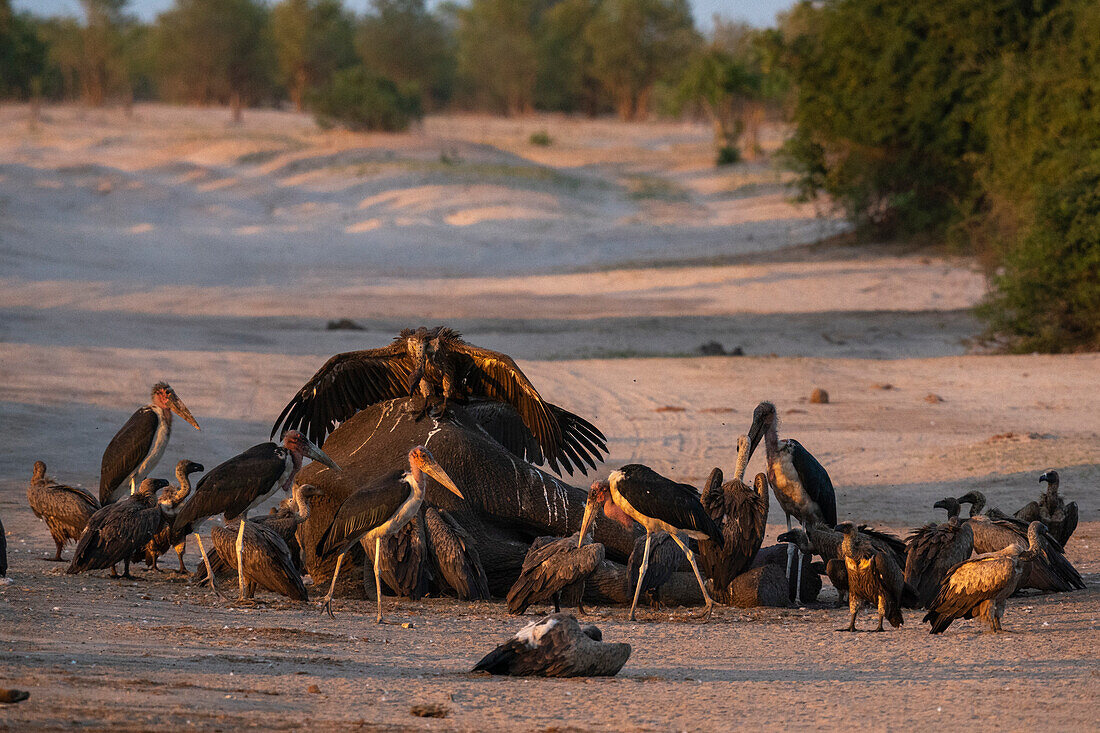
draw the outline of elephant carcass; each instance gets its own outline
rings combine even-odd
[[[418,445],[425,445],[464,493],[464,501],[431,482],[425,501],[449,512],[473,536],[494,595],[503,595],[518,575],[526,547],[534,537],[544,535],[566,536],[578,530],[588,494],[514,456],[492,439],[459,404],[448,405],[445,416],[421,415],[421,400],[404,398],[367,407],[342,424],[324,441],[323,450],[343,469],[338,472],[314,462],[302,469],[297,480],[320,487],[325,495],[314,499],[310,519],[297,530],[304,561],[315,583],[328,583],[336,560],[318,561],[315,548],[340,503],[351,493],[383,475],[408,466],[407,451]],[[617,523],[605,519],[596,525],[595,539],[605,545],[608,556],[622,561],[627,558],[634,542],[633,533]],[[350,553],[343,563],[363,564],[365,553]]]

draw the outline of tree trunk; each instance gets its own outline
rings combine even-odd
[[[230,102],[232,113],[232,120],[233,124],[239,124],[242,122],[243,116],[242,100],[239,92],[233,91],[231,95]]]

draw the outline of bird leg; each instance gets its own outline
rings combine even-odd
[[[561,595],[560,591],[553,594],[554,613],[560,613],[560,603]]]
[[[796,549],[793,543],[789,543],[787,553],[788,556],[787,561],[787,566],[785,575],[788,583],[788,593],[789,591],[789,583],[791,576],[793,558],[796,551]],[[788,532],[790,532],[792,528],[791,515],[786,516]],[[796,596],[797,594],[797,588],[796,590]]]
[[[239,591],[239,600],[245,600],[247,589],[247,583],[244,572],[243,561],[243,541],[246,519],[244,513],[241,514],[239,528],[235,545],[237,559]]]
[[[204,548],[201,537],[196,531],[195,535],[199,549],[206,568],[208,581],[211,588],[220,598],[225,596],[217,589],[214,578],[214,572]]]
[[[130,573],[129,566],[130,568],[130,559],[126,558],[124,561],[124,571],[121,577],[128,579],[136,579]]]
[[[647,531],[642,560],[635,592],[634,595],[629,620],[635,620],[635,611],[643,582],[648,568],[649,555],[652,535]],[[706,593],[704,589],[704,597]]]
[[[63,543],[55,539],[56,551],[56,555],[52,558],[48,556],[42,559],[48,560],[46,561],[61,562],[62,560],[62,555]]]
[[[670,534],[674,541],[678,544],[685,554],[692,568],[697,579],[706,604],[706,608],[700,616],[704,621],[708,620],[711,615],[713,610],[714,602],[706,590],[705,583],[695,561],[693,553],[681,539],[675,534]]]
[[[379,564],[380,552],[380,546],[381,536],[377,536],[375,542],[375,549],[373,562],[376,590],[377,607],[378,611],[377,619],[377,623],[383,623],[382,611],[380,572]]]
[[[117,571],[117,563],[111,566],[111,574],[109,577],[113,579],[121,577]]]
[[[800,548],[798,548],[795,555],[798,566],[797,571],[795,601],[797,606],[802,606],[801,595],[801,586],[802,572],[804,561],[804,556]],[[802,528],[805,533],[805,523],[802,521]]]
[[[179,572],[182,574],[186,574],[187,570],[183,560],[186,549],[186,540],[184,539],[181,543],[177,544],[174,548],[177,554],[179,562]]]
[[[335,587],[339,572],[345,553],[341,553],[338,557],[330,587],[330,591],[323,600],[321,606],[322,616],[326,611],[331,618],[335,618],[331,609],[331,600],[333,596]]]

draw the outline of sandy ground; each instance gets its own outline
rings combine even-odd
[[[293,728],[593,730],[700,730],[792,727],[1095,729],[1100,723],[1100,670],[1097,641],[1100,454],[1100,356],[997,356],[980,353],[971,307],[985,286],[973,263],[928,255],[811,244],[844,228],[816,206],[789,202],[784,175],[766,160],[719,171],[709,165],[708,130],[698,125],[433,117],[408,135],[380,136],[317,131],[307,117],[251,112],[242,127],[229,126],[225,111],[138,107],[132,120],[117,112],[49,108],[37,130],[27,130],[25,107],[0,107],[0,514],[7,530],[11,584],[0,587],[0,681],[33,692],[29,702],[0,710],[0,728]],[[968,621],[933,639],[912,612],[903,629],[883,634],[838,634],[847,614],[828,603],[805,609],[721,609],[706,628],[650,611],[643,623],[626,623],[623,608],[595,609],[606,639],[632,643],[631,660],[616,680],[512,680],[469,676],[468,667],[522,624],[498,603],[462,604],[443,599],[388,604],[397,625],[376,626],[366,602],[341,602],[336,622],[274,599],[261,609],[235,609],[174,578],[147,574],[138,582],[62,576],[60,566],[40,560],[53,545],[22,494],[34,459],[42,458],[58,479],[93,487],[103,446],[158,378],[170,381],[203,425],[202,433],[178,426],[163,466],[187,456],[209,466],[266,437],[271,421],[294,390],[333,352],[384,344],[400,327],[443,322],[456,326],[476,343],[510,352],[549,398],[594,420],[610,438],[609,468],[638,460],[680,480],[699,483],[715,464],[732,471],[735,442],[760,398],[778,403],[784,433],[797,436],[827,467],[837,487],[839,515],[904,530],[934,518],[933,501],[977,487],[1009,512],[1035,496],[1041,471],[1059,468],[1065,494],[1081,502],[1083,524],[1066,550],[1089,584],[1084,592],[1012,600],[1001,637],[984,636]],[[409,707],[426,701],[447,706],[446,719],[414,718]],[[713,339],[745,356],[700,357],[697,347]],[[333,318],[353,318],[363,331],[326,331]],[[829,390],[830,405],[808,404],[814,386]],[[545,129],[552,145],[532,146],[528,136]],[[774,501],[769,539],[783,530]]]

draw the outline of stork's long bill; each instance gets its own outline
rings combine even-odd
[[[579,533],[578,547],[583,546],[585,538],[598,512],[602,510],[606,511],[606,504],[611,501],[610,486],[607,481],[596,481],[591,484]]]
[[[454,482],[426,448],[418,447],[409,452],[410,465],[414,468],[418,469],[434,479],[460,498],[465,498]]]
[[[317,446],[307,440],[306,445],[303,450],[304,455],[308,456],[313,460],[321,463],[339,472],[341,469],[334,461]]]
[[[191,425],[197,430],[202,430],[188,408],[176,394],[173,392],[169,394],[168,400],[170,409]]]

